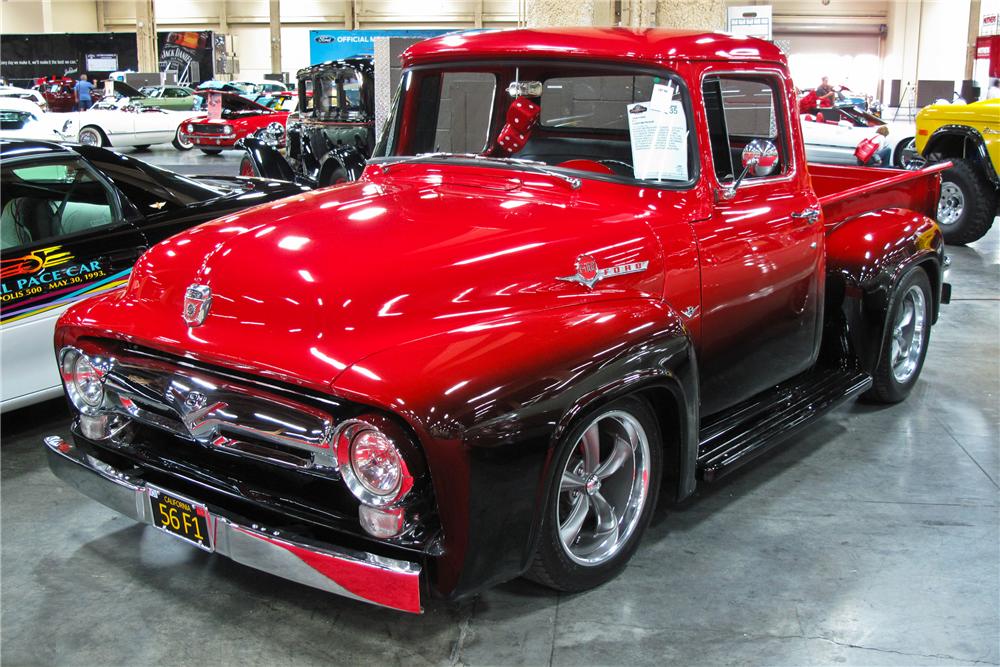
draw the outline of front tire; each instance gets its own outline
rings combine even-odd
[[[244,155],[241,161],[239,169],[239,176],[244,177],[259,177],[260,175],[253,161],[246,155]]]
[[[94,126],[86,126],[79,131],[79,143],[88,146],[104,147],[106,143],[103,132],[98,128]]]
[[[930,282],[925,271],[915,266],[902,278],[894,292],[888,311],[886,323],[888,328],[880,352],[879,361],[874,373],[872,388],[865,394],[865,398],[880,403],[899,403],[907,397],[918,380],[925,358],[930,334],[933,303]]]
[[[184,151],[191,150],[195,145],[182,133],[179,126],[175,133],[175,137],[172,142],[172,144],[177,150]]]
[[[222,149],[213,149],[201,148],[200,150],[207,155],[213,156],[218,155],[222,153]]]
[[[937,221],[947,244],[962,245],[976,241],[985,236],[992,226],[997,209],[997,192],[979,168],[971,161],[954,159],[952,168],[942,173],[942,182],[937,214]]]
[[[539,545],[533,564],[526,577],[560,591],[581,591],[595,587],[617,576],[632,557],[650,520],[658,495],[663,456],[661,437],[656,420],[647,402],[635,397],[628,397],[610,403],[572,429],[557,449],[552,468],[554,472],[541,521]]]

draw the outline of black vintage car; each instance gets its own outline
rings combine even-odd
[[[61,387],[52,348],[52,333],[56,318],[71,304],[86,297],[123,286],[140,254],[152,245],[180,231],[206,221],[304,191],[300,185],[234,177],[186,177],[101,148],[30,141],[0,140],[0,334],[2,409],[11,409],[60,395]]]
[[[240,175],[255,175],[294,181],[314,188],[357,179],[374,148],[375,132],[373,61],[370,56],[359,56],[336,61],[330,61],[300,70],[297,75],[299,100],[297,110],[288,117],[286,157],[282,156],[267,136],[255,136],[242,140],[246,153],[240,166]]]

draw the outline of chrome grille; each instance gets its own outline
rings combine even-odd
[[[199,134],[216,135],[221,135],[225,133],[224,131],[225,125],[219,124],[193,124],[193,133]]]
[[[334,420],[331,415],[316,408],[247,384],[156,360],[115,358],[106,378],[103,411],[126,417],[207,447],[246,457],[327,476],[335,476],[337,469],[336,457],[333,447]]]

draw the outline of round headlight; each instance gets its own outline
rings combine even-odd
[[[379,496],[393,495],[399,488],[402,475],[402,462],[398,450],[385,434],[374,430],[363,430],[354,437],[351,443],[351,465],[355,474],[365,489]]]
[[[189,133],[189,134],[194,132],[194,129],[193,124],[187,124],[186,128],[186,132]]]
[[[226,125],[223,128],[223,133],[227,135],[232,134],[233,130],[232,126]]]
[[[104,379],[106,372],[100,365],[78,349],[68,347],[63,349],[61,356],[61,367],[63,380],[68,396],[75,407],[83,413],[90,415],[95,414],[103,402],[104,396]]]
[[[413,480],[402,454],[391,436],[373,423],[360,420],[353,420],[342,426],[336,441],[338,466],[343,480],[353,494],[363,503],[369,506],[383,508],[395,503],[404,497],[413,486]]]

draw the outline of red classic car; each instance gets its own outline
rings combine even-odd
[[[206,106],[210,108],[217,103],[219,108],[217,117],[208,112],[185,120],[180,125],[177,140],[182,151],[197,146],[206,154],[220,154],[222,150],[236,148],[236,142],[249,136],[263,137],[271,145],[283,148],[285,141],[285,125],[290,110],[278,110],[261,105],[238,94],[213,90],[196,92],[207,99]]]
[[[34,89],[40,91],[47,103],[50,111],[55,112],[71,112],[76,110],[76,99],[74,89],[77,81],[67,77],[53,77],[35,85]],[[102,99],[102,91],[96,86],[91,92],[92,102],[96,103]]]
[[[939,306],[948,299],[941,234],[934,221],[942,166],[913,172],[807,165],[786,57],[770,42],[711,33],[617,29],[558,29],[451,34],[414,45],[404,54],[401,86],[384,133],[360,181],[318,190],[204,224],[153,247],[140,259],[125,290],[76,305],[58,323],[55,345],[74,416],[72,442],[54,436],[45,442],[51,468],[59,477],[137,521],[260,570],[359,600],[417,613],[427,597],[460,598],[522,574],[566,592],[591,588],[618,574],[636,551],[656,503],[674,503],[773,447],[838,404],[862,394],[886,404],[903,400],[917,382]]]

